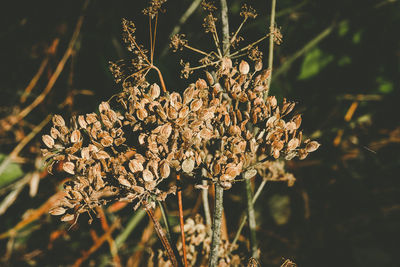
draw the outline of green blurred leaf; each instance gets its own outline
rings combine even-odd
[[[339,24],[338,29],[338,35],[340,36],[344,36],[349,30],[349,24],[348,20],[344,20]]]
[[[356,44],[360,43],[362,35],[362,31],[361,30],[357,32],[353,35],[353,39],[352,40],[354,44]]]
[[[271,196],[268,202],[272,217],[278,225],[282,225],[287,223],[290,217],[291,212],[290,203],[290,199],[288,195],[284,195],[276,194],[272,196]]]
[[[307,79],[317,74],[327,65],[334,59],[333,55],[329,55],[322,52],[319,48],[315,48],[313,49],[307,53],[303,61],[298,79],[302,80]]]
[[[2,174],[0,174],[0,188],[8,184],[9,184],[15,180],[20,177],[24,174],[20,165],[16,163],[11,163],[13,162],[9,163],[8,164]],[[0,164],[5,160],[7,159],[6,155],[2,154],[0,154]]]
[[[384,94],[388,94],[392,92],[394,88],[394,86],[392,82],[388,80],[383,77],[377,77],[377,79],[376,80],[379,85],[379,92]]]

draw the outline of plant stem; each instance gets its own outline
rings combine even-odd
[[[212,238],[211,249],[209,259],[209,267],[212,267],[217,266],[218,257],[218,253],[220,241],[221,231],[222,214],[223,208],[223,190],[222,186],[218,183],[216,183],[215,186],[215,205],[213,217]]]
[[[157,201],[157,203],[159,206],[161,212],[165,227],[168,240],[172,243],[171,236],[171,230],[169,222],[163,205],[161,201]]]
[[[231,244],[231,248],[232,246],[233,248],[236,243],[246,222],[247,220],[247,215],[246,213],[243,217],[242,215],[242,220],[240,224],[237,232],[234,238],[234,239]],[[258,188],[252,199],[252,204],[254,205],[259,196],[267,182],[267,180],[263,180],[263,181]]]
[[[252,255],[253,258],[258,259],[259,257],[257,240],[256,231],[256,222],[254,209],[253,200],[253,194],[251,186],[251,181],[250,179],[245,181],[246,187],[247,207],[248,217],[248,221],[250,233],[250,240]]]
[[[270,87],[272,74],[273,64],[273,58],[274,40],[274,36],[275,20],[275,16],[276,0],[272,0],[271,8],[270,25],[269,47],[268,66],[269,71],[270,69],[271,75],[269,79],[268,78],[267,88],[264,94],[264,98],[266,98],[268,96]]]
[[[221,12],[222,32],[222,36],[223,52],[223,56],[229,55],[230,52],[229,47],[230,49],[229,33],[229,29],[228,12],[228,8],[226,0],[221,0]]]
[[[209,205],[208,196],[208,189],[204,189],[206,188],[202,189],[202,197],[204,210],[206,222],[206,224],[209,231],[211,228],[211,223],[212,225],[211,218]],[[205,187],[207,184],[207,183],[204,179],[202,182]]]
[[[180,221],[180,225],[182,244],[183,256],[184,266],[186,267],[188,266],[187,262],[186,247],[185,237],[184,226],[183,207],[182,198],[182,192],[181,188],[178,188],[177,196],[178,196],[179,217]],[[177,184],[180,180],[180,174],[177,174]]]
[[[146,212],[145,211],[140,209],[141,210],[137,210],[133,216],[130,219],[128,223],[125,227],[121,234],[119,234],[115,240],[115,241],[117,248],[120,248],[123,243],[124,243],[131,233],[145,216],[146,214]]]

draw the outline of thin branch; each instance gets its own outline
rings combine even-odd
[[[252,194],[253,194],[251,186],[251,181],[252,180],[248,179],[245,181],[246,189],[247,208],[248,216],[248,222],[250,233],[250,240],[252,255],[253,258],[258,259],[259,257],[258,246],[256,232],[256,223],[254,207]]]
[[[275,16],[276,0],[272,0],[271,8],[270,25],[269,45],[268,67],[269,70],[272,75],[273,65],[273,59],[274,39],[274,35],[275,29],[274,31],[275,25]],[[271,78],[269,78],[267,82],[267,88],[264,94],[264,98],[268,97],[271,82]]]
[[[0,167],[0,176],[8,166],[18,155],[25,146],[35,137],[50,120],[52,115],[48,115],[42,122],[33,129],[31,133],[24,137],[21,141],[13,150],[8,156],[8,157],[1,162]]]
[[[49,61],[49,55],[47,55],[42,61],[40,66],[37,72],[32,79],[28,85],[25,89],[23,94],[21,95],[20,100],[21,103],[25,103],[27,97],[35,86],[36,86],[37,83]]]
[[[185,267],[189,266],[188,265],[187,263],[186,246],[184,229],[183,207],[182,200],[182,193],[181,188],[179,188],[177,193],[178,199],[179,214],[180,226],[182,243],[183,257]],[[176,179],[177,177],[177,183],[181,182],[180,181],[180,174],[177,174]]]
[[[66,50],[63,56],[49,80],[48,83],[42,93],[29,105],[20,112],[17,116],[13,117],[10,123],[9,128],[10,128],[21,120],[25,117],[36,107],[43,101],[49,92],[50,92],[62,71],[67,61],[72,54],[77,39],[79,35],[84,18],[84,14],[82,14],[78,20],[73,34]],[[89,3],[89,0],[86,0],[84,4],[82,13],[85,11]]]
[[[242,219],[237,232],[231,244],[231,248],[233,248],[237,241],[245,224],[247,220],[247,215],[246,213],[243,217],[242,215]],[[267,180],[263,180],[263,182],[261,183],[253,197],[252,204],[253,202],[253,206],[256,202],[267,182]]]
[[[208,190],[207,188],[203,188],[201,193],[202,195],[203,206],[205,215],[206,223],[208,229],[211,230],[211,226],[212,222],[211,219],[209,203],[208,196]],[[203,186],[207,186],[207,181],[203,180],[203,182],[202,180]]]
[[[230,54],[230,50],[229,31],[229,27],[228,12],[228,8],[226,0],[220,0],[221,4],[221,12],[222,32],[222,36],[223,52],[223,56],[226,56]]]
[[[223,190],[222,186],[218,183],[215,183],[215,203],[213,219],[212,236],[212,241],[210,251],[209,262],[209,266],[212,267],[217,266],[218,256],[218,252],[220,243],[221,229],[222,216],[223,206]]]

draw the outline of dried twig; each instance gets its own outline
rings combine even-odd
[[[223,190],[222,186],[218,183],[216,183],[215,186],[215,205],[213,219],[212,236],[212,240],[209,259],[209,266],[213,267],[217,266],[218,254],[219,247],[220,243],[221,227],[222,216],[223,206]]]
[[[257,241],[256,230],[256,223],[254,207],[253,202],[253,194],[251,186],[251,180],[249,179],[245,181],[246,189],[247,206],[248,220],[249,227],[250,233],[250,240],[252,255],[253,258],[258,259],[259,257],[258,245]]]
[[[272,76],[273,62],[273,58],[274,40],[274,36],[275,20],[275,16],[276,0],[272,0],[271,8],[270,25],[269,47],[268,66],[268,68]],[[264,94],[264,98],[268,97],[271,81],[271,79],[268,79],[267,88]]]

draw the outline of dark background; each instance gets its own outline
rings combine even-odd
[[[277,4],[277,23],[283,35],[283,43],[275,48],[274,71],[271,93],[280,99],[284,97],[297,102],[297,111],[303,114],[304,133],[322,144],[318,151],[310,155],[306,160],[289,162],[286,169],[298,178],[294,187],[288,188],[285,184],[273,183],[267,185],[256,205],[258,230],[262,266],[279,266],[287,257],[301,266],[398,266],[400,207],[399,195],[400,147],[399,101],[400,73],[400,6],[398,1],[346,0],[329,1],[279,0]],[[148,47],[148,18],[141,14],[145,1],[108,1],[92,0],[89,4],[73,57],[68,61],[54,87],[42,103],[21,122],[8,131],[0,130],[0,155],[7,155],[49,112],[67,116],[95,111],[98,105],[120,90],[108,69],[108,62],[131,57],[121,39],[121,17],[135,21],[138,41]],[[4,118],[17,112],[37,97],[45,86],[67,46],[82,8],[82,1],[9,1],[2,4],[0,22],[0,96],[0,118]],[[72,264],[92,243],[87,229],[102,229],[96,221],[90,226],[86,224],[87,218],[80,218],[79,228],[56,240],[52,248],[48,247],[51,232],[69,227],[56,218],[45,215],[25,228],[23,232],[15,237],[11,245],[9,239],[0,239],[0,254],[5,255],[2,264],[13,266],[48,266]],[[187,52],[173,54],[170,50],[160,55],[168,46],[170,33],[192,1],[168,1],[165,5],[166,13],[160,15],[154,64],[161,68],[169,90],[183,90],[190,81],[180,79],[180,58],[195,62],[198,58]],[[54,193],[63,176],[59,174],[42,178],[37,195],[31,199],[26,186],[5,214],[0,216],[0,232],[4,232],[14,226],[28,209],[36,209]],[[243,44],[250,43],[267,33],[269,25],[270,1],[248,1],[258,12],[259,16],[245,25],[241,34],[244,38]],[[226,212],[228,232],[232,240],[238,226],[241,210],[245,210],[244,184],[237,184],[226,194],[224,206]],[[201,24],[204,13],[199,7],[183,26],[180,32],[185,33],[190,45],[207,50],[212,49],[211,37],[204,34]],[[18,174],[10,177],[0,176],[1,189],[34,169],[34,159],[39,156],[40,134],[19,154],[27,160],[17,164]],[[46,55],[46,51],[55,38],[59,38],[59,43],[38,83],[24,104],[19,104],[19,98]],[[148,219],[144,219],[119,252],[123,263],[127,262],[139,240]],[[239,13],[243,1],[228,0],[231,32],[242,22]],[[84,265],[107,266],[109,251],[107,245],[103,245]],[[184,194],[186,209],[194,206],[198,194],[189,184]],[[109,215],[111,219],[121,217],[123,226],[131,215],[132,206],[128,207],[119,212]],[[344,118],[353,102],[359,105],[348,122]],[[176,210],[176,201],[174,196],[166,202],[169,210]],[[259,45],[260,50],[267,56],[267,41]],[[329,32],[316,43],[311,41],[325,31]],[[7,196],[8,190],[1,190],[1,201]],[[255,183],[257,187],[262,178],[258,177]],[[242,234],[247,237],[247,228]]]

